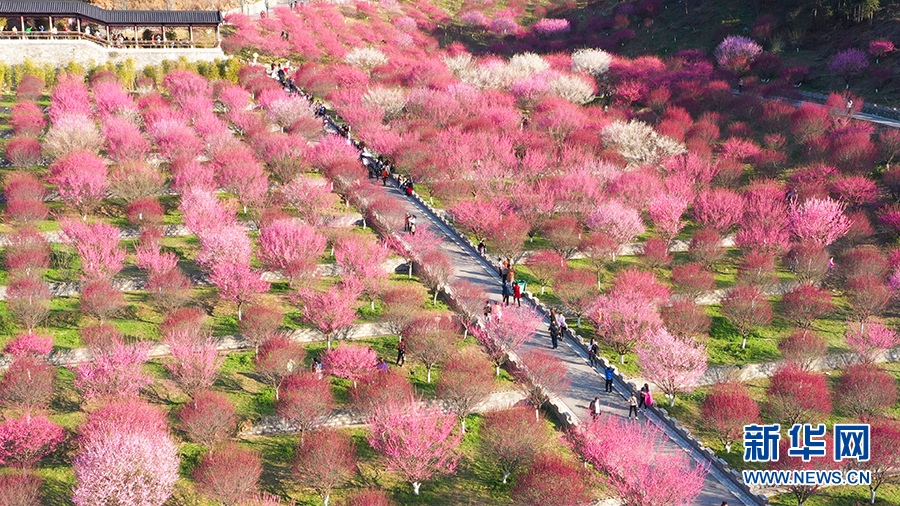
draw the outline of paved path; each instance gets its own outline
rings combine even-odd
[[[571,385],[566,392],[557,393],[568,408],[579,417],[586,416],[589,401],[598,395],[604,404],[604,411],[617,416],[628,416],[627,398],[622,394],[629,390],[617,380],[615,393],[604,393],[604,382],[599,373],[588,365],[587,355],[575,344],[564,340],[556,351],[557,355],[568,367],[568,379]],[[392,186],[387,192],[403,201],[408,212],[417,215],[419,226],[425,225],[443,239],[442,249],[451,257],[455,265],[454,278],[464,278],[482,287],[492,300],[500,301],[500,281],[495,269],[478,256],[423,206],[402,194],[398,188]],[[698,505],[717,506],[726,500],[732,505],[743,504],[755,504],[751,499],[743,494],[714,468],[710,467],[711,471],[701,494],[696,501]],[[550,348],[548,322],[544,321],[538,330],[538,334],[526,344],[524,348]],[[665,446],[668,451],[690,451],[690,446],[685,440],[677,441],[671,438],[673,434],[666,432],[671,436]],[[651,413],[651,422],[660,423]],[[646,416],[641,416],[642,423],[646,423]]]

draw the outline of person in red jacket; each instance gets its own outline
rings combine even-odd
[[[519,283],[513,283],[513,296],[516,303],[520,308],[521,306],[521,288]]]

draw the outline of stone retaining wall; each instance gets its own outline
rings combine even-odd
[[[6,40],[0,40],[0,60],[11,65],[24,63],[26,59],[38,63],[49,63],[59,66],[64,66],[71,62],[76,62],[82,65],[100,65],[110,62],[118,64],[132,59],[136,68],[159,64],[166,60],[177,60],[182,57],[191,62],[222,60],[228,58],[220,48],[109,48],[83,40]]]

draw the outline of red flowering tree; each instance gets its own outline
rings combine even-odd
[[[241,447],[234,443],[226,443],[201,458],[199,464],[193,472],[193,476],[197,483],[200,491],[209,498],[227,505],[234,504],[246,496],[256,491],[258,481],[262,471],[262,461],[255,451]]]
[[[178,417],[182,428],[194,442],[210,448],[216,444],[226,440],[234,434],[237,424],[237,418],[233,402],[222,392],[210,390],[203,390],[195,393],[192,399],[184,405],[178,413]]]
[[[326,429],[312,434],[304,439],[295,450],[294,469],[294,476],[300,484],[315,489],[323,499],[324,506],[329,506],[331,492],[347,483],[355,474],[357,465],[356,448],[349,436],[332,429]]]
[[[7,420],[0,424],[0,464],[25,468],[33,466],[43,457],[52,452],[65,437],[65,430],[42,416],[34,416],[29,413],[20,418]]]
[[[570,383],[567,377],[568,368],[559,358],[544,349],[531,349],[519,355],[519,359],[515,373],[519,382],[519,387],[523,392],[527,401],[534,407],[535,418],[539,418],[539,409],[549,400],[551,395],[562,396]]]
[[[510,260],[513,265],[519,262],[524,254],[524,243],[531,225],[513,213],[506,213],[498,220],[487,223],[486,236],[489,247],[499,255]]]
[[[709,331],[711,320],[707,314],[705,308],[690,300],[676,300],[669,305],[660,308],[660,315],[665,326],[670,333],[682,339],[693,338],[699,337]]]
[[[255,358],[256,373],[264,383],[273,386],[275,393],[275,399],[278,400],[281,385],[285,378],[295,370],[301,368],[306,352],[301,343],[293,340],[283,334],[276,334],[263,342]]]
[[[585,504],[588,499],[588,491],[587,478],[583,469],[574,462],[552,454],[545,454],[538,457],[529,470],[517,478],[516,486],[512,489],[512,494],[516,499],[516,503],[525,506],[574,506]]]
[[[26,506],[38,504],[42,504],[43,497],[40,490],[43,480],[34,474],[22,474],[6,475],[0,476],[0,503],[12,506]]]
[[[586,315],[590,309],[597,295],[597,291],[594,283],[595,279],[593,274],[586,270],[582,269],[568,269],[558,274],[554,288],[554,292],[572,312],[578,316],[577,324],[580,329],[582,316]]]
[[[861,462],[857,464],[863,469],[871,472],[870,493],[870,503],[875,505],[876,493],[879,487],[886,483],[890,483],[894,476],[894,471],[900,464],[900,452],[895,451],[900,441],[900,425],[893,421],[880,420],[871,426],[871,436],[870,459],[866,462]]]
[[[847,280],[846,287],[848,291],[848,301],[852,310],[853,318],[862,321],[881,314],[887,307],[892,297],[891,291],[884,281],[871,274],[859,274]]]
[[[800,456],[790,456],[788,452],[790,447],[790,439],[782,437],[779,444],[779,459],[769,463],[770,469],[795,471],[827,471],[839,468],[840,464],[828,456],[833,455],[833,434],[827,433],[822,439],[826,444],[826,457],[812,458],[806,463]],[[818,485],[794,485],[786,487],[791,495],[797,500],[798,505],[804,504],[808,499],[818,493],[820,488]]]
[[[540,250],[526,259],[525,264],[541,283],[541,295],[543,295],[545,290],[545,285],[553,285],[558,275],[562,272],[566,270],[567,262],[559,253],[551,250]]]
[[[481,438],[481,447],[484,452],[492,457],[494,463],[503,474],[503,483],[507,483],[508,478],[513,474],[529,467],[537,455],[549,448],[552,443],[552,438],[543,422],[533,416],[531,410],[521,407],[485,414],[484,420],[479,433]]]
[[[815,417],[827,416],[831,411],[831,404],[825,375],[818,373],[804,371],[789,365],[778,371],[772,377],[767,392],[769,409],[773,420],[777,422],[792,425],[796,423],[807,423]]]
[[[714,276],[712,272],[706,269],[698,262],[689,263],[673,266],[672,271],[672,281],[677,291],[684,294],[691,299],[695,299],[704,293],[715,289],[716,284]]]
[[[441,317],[425,316],[414,320],[404,331],[402,335],[407,344],[407,351],[412,357],[421,362],[426,369],[427,383],[431,382],[433,368],[447,359],[453,352],[458,340],[457,333],[458,325],[450,318],[446,316]]]
[[[759,406],[751,397],[746,387],[737,382],[727,382],[725,383],[717,383],[704,401],[701,410],[703,423],[706,428],[715,434],[724,447],[726,452],[730,452],[733,443],[743,438],[743,426],[759,422]]]
[[[769,302],[758,289],[751,286],[736,286],[728,291],[722,302],[720,310],[722,314],[731,324],[735,326],[742,338],[742,350],[746,347],[747,336],[752,332],[754,328],[768,324],[771,320],[771,307]]]
[[[53,384],[57,374],[56,370],[42,359],[29,354],[17,355],[0,382],[0,402],[4,407],[21,409],[27,411],[41,410],[47,408],[53,393]]]
[[[7,308],[14,318],[29,334],[42,322],[46,319],[50,311],[51,292],[48,286],[40,280],[27,275],[13,278],[6,291]]]
[[[441,398],[458,417],[461,423],[461,430],[465,434],[466,426],[466,417],[473,412],[477,405],[487,399],[494,389],[494,378],[490,374],[491,365],[482,352],[475,347],[466,347],[459,350],[444,363],[436,387],[437,398]]]
[[[275,403],[276,413],[298,429],[302,436],[307,432],[314,430],[330,416],[334,402],[329,382],[321,379],[314,373],[301,370],[293,373],[284,380],[280,399]]]
[[[793,331],[789,336],[782,339],[778,342],[778,348],[785,360],[789,362],[799,369],[807,371],[811,370],[814,363],[825,355],[828,346],[827,343],[821,336],[810,330],[806,329]]]
[[[831,304],[831,295],[823,289],[812,285],[803,284],[784,294],[782,298],[782,310],[787,318],[802,328],[808,328],[814,320],[834,310]]]
[[[896,380],[887,372],[873,364],[854,364],[844,370],[841,376],[839,385],[835,392],[835,400],[844,413],[857,418],[863,419],[867,417],[880,416],[898,401],[898,393]]]
[[[422,482],[437,474],[449,474],[455,471],[458,459],[456,449],[461,441],[463,435],[455,431],[456,416],[452,414],[444,414],[440,409],[427,406],[418,399],[411,398],[402,403],[390,403],[376,410],[369,425],[369,442],[373,448],[384,456],[389,470],[397,473],[413,485],[413,492],[418,496]]]

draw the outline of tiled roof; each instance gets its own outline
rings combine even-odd
[[[78,0],[46,1],[14,1],[0,0],[0,16],[40,16],[79,17],[93,20],[99,23],[107,25],[205,25],[217,24],[222,22],[222,16],[220,11],[174,11],[156,10],[152,11],[140,10],[107,10]]]

